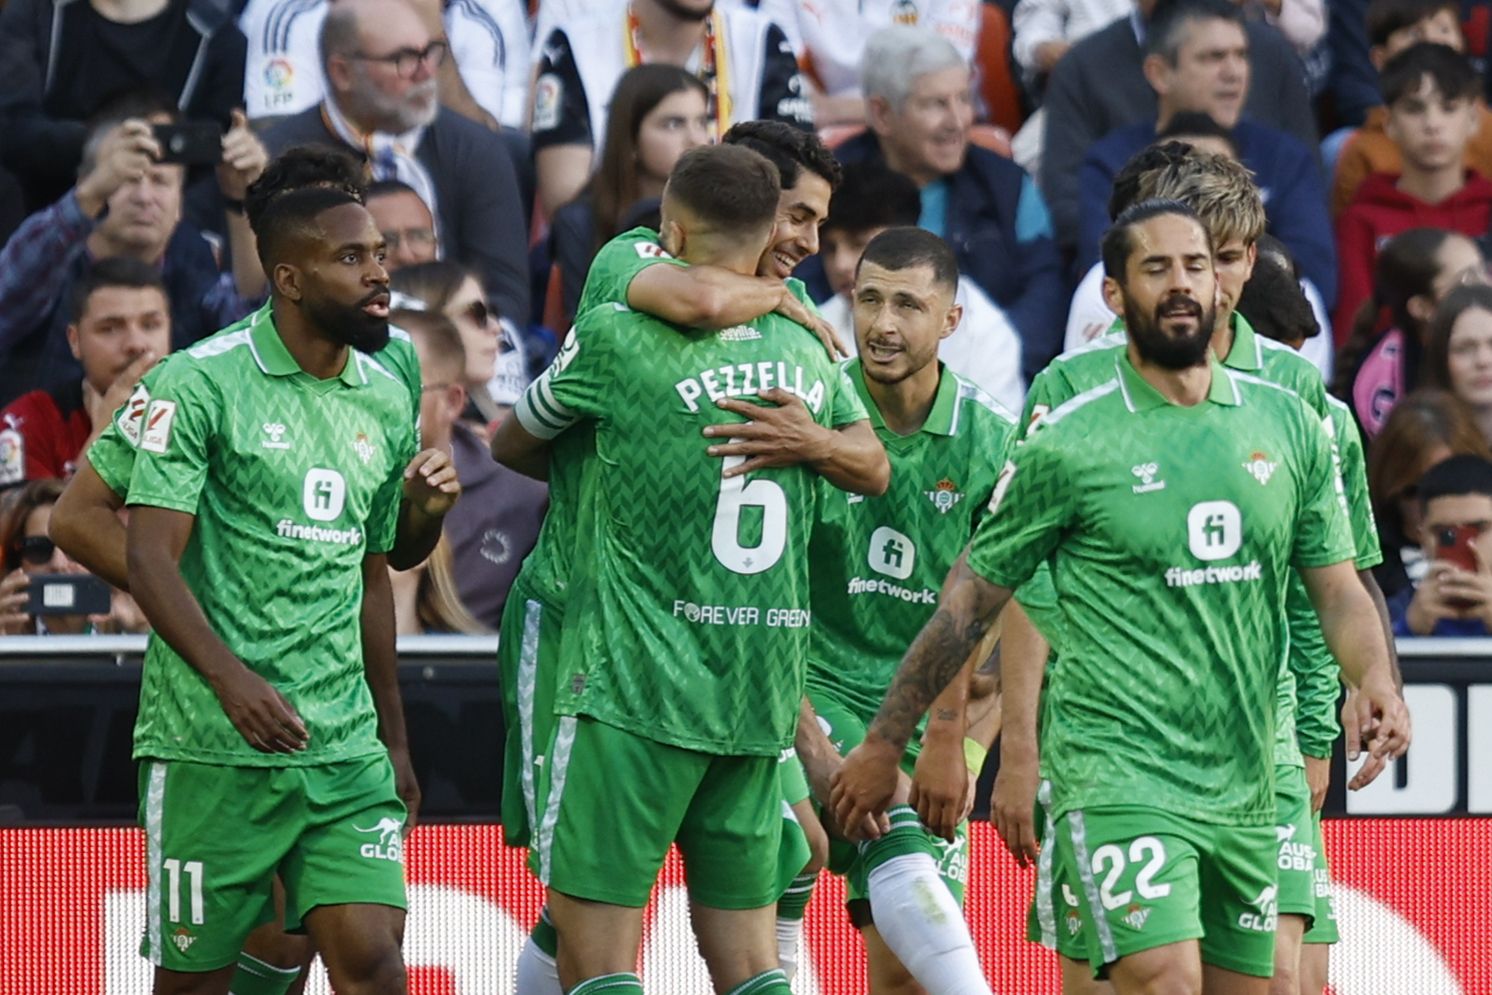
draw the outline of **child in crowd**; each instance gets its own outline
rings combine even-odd
[[[1395,634],[1402,636],[1487,636],[1492,629],[1492,518],[1492,462],[1472,455],[1455,455],[1426,471],[1418,486],[1423,519],[1419,537],[1428,568],[1421,582],[1391,598],[1389,606]]]
[[[1448,46],[1459,52],[1465,52],[1465,41],[1460,20],[1460,5],[1454,0],[1374,0],[1367,6],[1367,28],[1371,47],[1369,56],[1374,68],[1382,72],[1388,61],[1416,43],[1431,42]],[[1337,159],[1331,196],[1332,216],[1337,218],[1348,205],[1365,179],[1373,173],[1399,174],[1403,168],[1398,144],[1387,133],[1388,109],[1382,106],[1371,109],[1363,124],[1346,143]],[[1464,166],[1492,179],[1492,111],[1479,105],[1476,112],[1481,124],[1465,150]]]
[[[1337,343],[1345,343],[1360,306],[1373,294],[1373,269],[1379,246],[1390,237],[1415,227],[1434,227],[1478,237],[1486,233],[1492,210],[1492,181],[1465,169],[1463,159],[1468,142],[1478,129],[1481,81],[1466,57],[1443,45],[1424,43],[1410,47],[1390,60],[1383,73],[1382,88],[1388,107],[1387,132],[1399,147],[1403,158],[1401,175],[1375,173],[1367,178],[1338,222],[1339,293],[1334,321]]]

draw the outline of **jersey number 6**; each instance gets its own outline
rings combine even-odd
[[[765,479],[747,480],[745,475],[727,478],[722,477],[712,533],[712,550],[717,560],[728,569],[738,574],[751,575],[766,571],[776,564],[784,552],[787,535],[788,504],[786,494],[778,483]],[[742,513],[745,508],[761,508],[760,538],[754,546],[743,546],[740,541]],[[746,461],[746,456],[736,455],[723,458],[722,474]]]

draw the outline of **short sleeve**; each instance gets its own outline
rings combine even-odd
[[[1299,421],[1303,426],[1299,434],[1300,473],[1297,483],[1299,501],[1291,563],[1300,568],[1320,567],[1354,559],[1355,550],[1348,522],[1346,503],[1333,449],[1325,422],[1313,418],[1307,410],[1301,410]]]
[[[1015,591],[1016,600],[1055,652],[1060,652],[1061,636],[1059,604],[1049,565],[1042,562],[1030,579]]]
[[[850,378],[845,365],[841,364],[835,367],[836,373],[831,401],[830,421],[831,427],[838,428],[845,425],[868,419],[869,415],[861,399]]]
[[[1046,368],[1034,378],[1027,393],[1021,416],[1015,427],[1015,438],[1022,441],[1029,436],[1041,419],[1071,397],[1055,364]]]
[[[642,271],[653,265],[666,263],[682,267],[688,265],[671,255],[659,245],[657,233],[645,228],[638,228],[621,234],[608,241],[599,251],[591,263],[580,301],[581,313],[595,306],[608,303],[627,304],[627,293],[633,279]]]
[[[556,28],[543,43],[535,82],[531,130],[533,148],[536,152],[547,147],[572,144],[594,145],[593,130],[587,98],[570,41],[563,29]]]
[[[987,516],[974,536],[968,559],[969,568],[994,584],[1014,590],[1020,588],[1056,548],[1066,530],[1075,519],[1081,487],[1069,480],[1067,459],[1053,441],[1053,432],[1036,437],[1009,453],[994,488]]]
[[[1361,435],[1347,408],[1334,402],[1331,406],[1331,423],[1334,429],[1341,475],[1347,503],[1350,527],[1356,552],[1355,565],[1360,570],[1370,569],[1383,563],[1383,556],[1366,475],[1365,453]]]
[[[149,505],[196,515],[199,497],[207,476],[210,453],[222,418],[223,398],[198,365],[178,360],[165,369],[153,389],[140,424],[134,464],[127,490],[128,505]]]
[[[579,317],[550,367],[527,388],[514,409],[514,414],[527,432],[540,439],[553,439],[578,421],[602,416],[604,402],[615,394],[617,371],[611,357],[610,343],[614,336],[614,324],[627,311],[612,303],[594,309]]]

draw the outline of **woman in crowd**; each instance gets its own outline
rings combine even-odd
[[[430,556],[422,563],[406,571],[390,571],[397,635],[435,634],[483,634],[489,631],[473,617],[459,597],[453,567],[453,555],[448,538],[443,535]]]
[[[1456,288],[1442,302],[1431,325],[1427,350],[1427,376],[1431,384],[1454,394],[1468,409],[1485,439],[1492,445],[1492,286],[1476,285]]]
[[[471,271],[452,261],[435,261],[402,268],[391,275],[391,289],[418,303],[424,309],[438,312],[449,318],[459,331],[468,361],[464,385],[468,395],[468,405],[462,419],[485,437],[491,424],[502,417],[528,383],[526,364],[518,338],[502,326],[497,315],[490,311],[478,277]]]
[[[1393,408],[1368,453],[1368,478],[1385,561],[1375,571],[1386,597],[1392,597],[1421,576],[1425,567],[1419,547],[1420,519],[1417,484],[1426,471],[1452,455],[1469,454],[1492,459],[1492,451],[1468,408],[1449,391],[1426,389],[1412,393]]]
[[[598,249],[623,229],[623,220],[639,201],[660,197],[667,178],[682,153],[710,141],[706,87],[696,75],[674,65],[653,64],[631,68],[618,82],[609,111],[599,168],[579,196],[556,211],[551,223],[550,254],[559,271],[565,327],[572,322],[588,268]]]
[[[1334,392],[1349,405],[1368,440],[1378,436],[1396,403],[1409,392],[1423,385],[1422,366],[1430,322],[1441,301],[1457,286],[1487,282],[1486,262],[1475,243],[1461,235],[1434,228],[1415,228],[1395,236],[1380,250],[1375,265],[1374,295],[1357,315],[1350,337],[1339,358]]]
[[[144,619],[126,595],[114,592],[114,610],[104,616],[64,615],[32,616],[26,611],[32,577],[51,574],[85,574],[83,568],[56,547],[48,536],[48,526],[53,508],[64,487],[63,480],[45,479],[30,482],[8,495],[0,507],[0,548],[3,552],[3,573],[0,577],[0,635],[79,634],[97,631],[145,631]]]

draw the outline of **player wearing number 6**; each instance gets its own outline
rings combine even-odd
[[[613,303],[582,314],[554,366],[530,388],[493,440],[494,455],[518,467],[542,460],[549,441],[572,427],[593,427],[596,450],[586,469],[591,499],[580,512],[556,688],[558,723],[544,753],[531,862],[549,888],[549,908],[560,938],[560,979],[568,992],[641,992],[634,973],[643,909],[670,844],[677,841],[684,856],[697,933],[718,990],[787,995],[787,981],[778,969],[773,909],[783,808],[777,781],[777,755],[793,741],[803,687],[809,623],[808,537],[814,518],[816,472],[808,464],[733,474],[745,457],[714,458],[703,446],[705,426],[740,421],[719,403],[731,397],[778,397],[807,411],[818,433],[866,421],[864,406],[812,334],[776,315],[716,332],[683,330]],[[780,188],[775,169],[754,151],[727,145],[690,151],[672,174],[663,201],[663,245],[674,256],[752,274],[770,236]]]
[[[1145,201],[1124,212],[1104,239],[1105,294],[1130,331],[1110,379],[1053,410],[1026,442],[1013,450],[968,553],[946,580],[938,610],[910,648],[865,740],[844,762],[833,790],[839,816],[848,821],[885,806],[891,776],[913,726],[1017,588],[1050,560],[1064,654],[1050,676],[1048,711],[1062,718],[1043,733],[1060,876],[1076,883],[1076,925],[1093,972],[1109,976],[1119,994],[1263,995],[1272,976],[1277,887],[1273,747],[1276,680],[1287,649],[1284,594],[1293,567],[1306,583],[1333,655],[1362,693],[1358,727],[1369,731],[1373,755],[1401,755],[1409,742],[1409,718],[1394,683],[1382,627],[1351,563],[1355,552],[1328,439],[1319,418],[1290,390],[1226,369],[1208,354],[1218,293],[1210,237],[1192,210],[1175,201]]]

